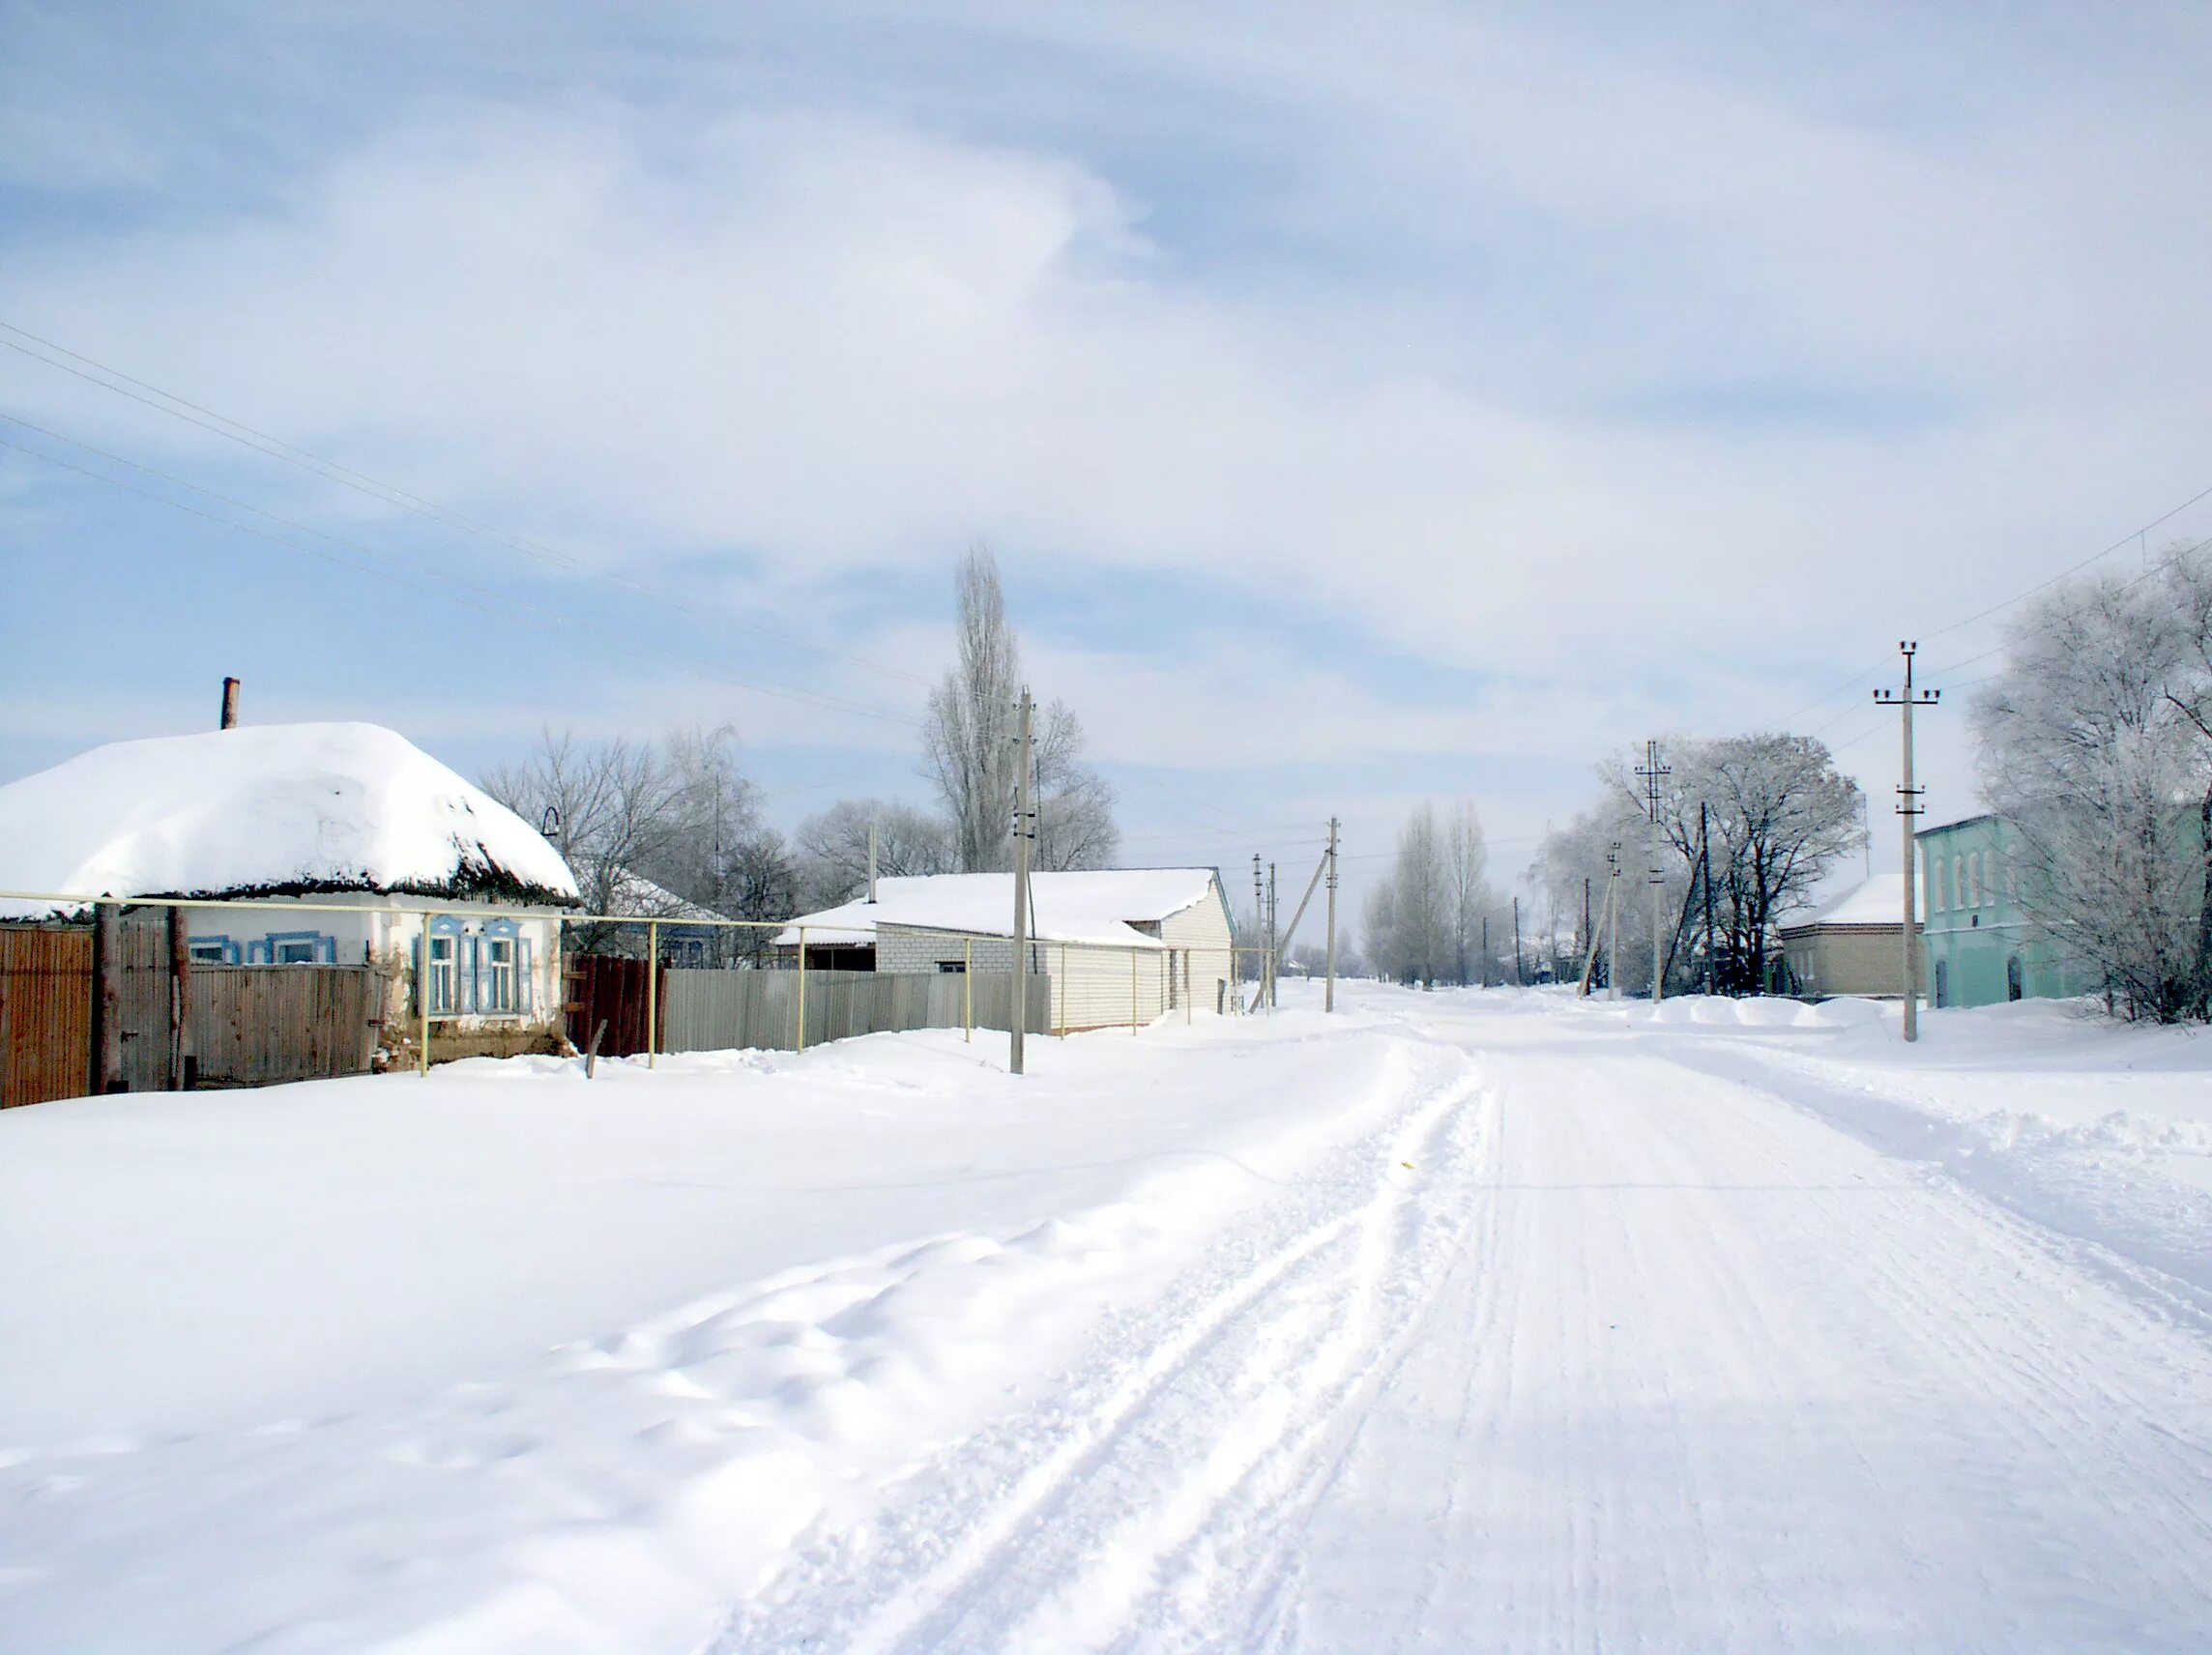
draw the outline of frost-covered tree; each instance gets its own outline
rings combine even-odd
[[[1672,773],[1663,783],[1656,834],[1645,813],[1641,746],[1599,766],[1602,798],[1569,825],[1547,835],[1530,873],[1557,907],[1580,915],[1586,879],[1597,924],[1609,875],[1607,853],[1616,846],[1621,871],[1612,949],[1623,983],[1649,983],[1651,949],[1651,883],[1660,883],[1661,951],[1671,985],[1693,976],[1693,946],[1702,946],[1705,891],[1699,886],[1700,805],[1703,806],[1715,929],[1714,981],[1723,992],[1757,993],[1766,985],[1780,921],[1801,905],[1838,860],[1863,845],[1863,798],[1855,783],[1838,771],[1826,745],[1811,738],[1761,733],[1705,740],[1674,740],[1663,746]]]
[[[2205,912],[2212,892],[2212,571],[2199,553],[2183,553],[2146,577],[2099,576],[2059,587],[2019,616],[2008,630],[2006,667],[1973,706],[1985,795],[2017,831],[2008,887],[2043,940],[2074,966],[2105,983],[2109,1002],[2121,1016],[2168,1022],[2206,1016],[2212,993],[2212,943]]]
[[[1366,902],[1364,942],[1367,953],[1381,973],[1402,982],[1430,984],[1453,977],[1458,947],[1454,879],[1447,829],[1441,826],[1435,806],[1425,803],[1415,809],[1401,828],[1389,871],[1371,888]]]
[[[1483,878],[1488,851],[1473,804],[1463,800],[1447,810],[1442,821],[1442,852],[1449,901],[1450,960],[1452,980],[1466,986],[1479,971],[1480,931],[1489,890]]]

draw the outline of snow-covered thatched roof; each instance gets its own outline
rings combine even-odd
[[[1155,923],[1209,898],[1215,877],[1209,868],[1175,868],[1043,872],[1032,875],[1032,934],[1036,940],[1154,948],[1164,944],[1132,927],[1137,923]],[[796,944],[799,926],[804,925],[808,944],[867,944],[880,926],[994,936],[1012,935],[1013,877],[1010,872],[889,878],[879,881],[877,902],[860,900],[799,918],[775,938],[779,946]]]
[[[391,730],[360,722],[259,726],[113,743],[0,788],[0,889],[67,895],[168,896],[300,895],[343,890],[574,905],[578,890],[569,869],[547,840],[511,811]],[[55,906],[15,902],[0,908],[20,915]]]

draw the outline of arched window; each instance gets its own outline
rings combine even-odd
[[[1952,890],[1953,906],[1960,908],[1968,907],[1965,884],[1965,865],[1964,857],[1956,856],[1952,859]]]
[[[1977,909],[1982,905],[1981,854],[1977,851],[1967,857],[1967,883],[1966,907]]]
[[[2008,1002],[2017,1002],[2023,999],[2024,990],[2023,963],[2018,955],[2008,957],[2006,972]]]

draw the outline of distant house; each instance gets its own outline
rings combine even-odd
[[[538,1025],[559,1015],[561,914],[578,905],[577,884],[552,845],[509,810],[391,730],[360,722],[250,726],[109,744],[0,788],[0,889],[64,897],[160,901],[184,898],[192,958],[208,965],[382,965],[392,973],[394,1014],[421,1014],[410,988],[425,981],[432,1017],[471,1025]],[[5,902],[0,911],[21,918],[83,908],[77,901]],[[192,905],[220,898],[256,898],[299,905],[299,911]]]
[[[2029,998],[2056,998],[2090,992],[2096,985],[2066,968],[2048,942],[2034,936],[2018,901],[2017,830],[1999,815],[1984,814],[1925,829],[1917,835],[1923,881],[1928,995],[1936,1006],[1979,1006]]]
[[[1129,1023],[1133,1003],[1144,1018],[1190,1004],[1208,1010],[1224,1009],[1234,981],[1230,916],[1218,877],[1212,869],[1173,867],[1033,874],[1029,971],[1051,978],[1055,1028],[1076,1030]],[[776,936],[777,948],[790,954],[804,941],[808,968],[896,973],[1007,973],[1013,969],[1013,878],[1007,873],[894,877],[879,881],[876,901],[859,900],[799,918]]]
[[[615,868],[610,883],[609,914],[659,921],[652,936],[661,964],[675,969],[730,966],[748,950],[750,940],[760,934],[727,926],[725,915],[682,897],[626,867]],[[621,927],[623,952],[634,946],[635,956],[642,959],[649,936],[643,926]]]
[[[1779,926],[1787,975],[1795,992],[1816,996],[1902,997],[1904,969],[1902,948],[1904,875],[1876,875],[1839,895],[1809,915]]]

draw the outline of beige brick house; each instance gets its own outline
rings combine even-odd
[[[1887,874],[1873,877],[1806,916],[1779,927],[1790,992],[1812,996],[1900,997],[1903,974],[1901,940],[1904,888],[1901,875]]]

